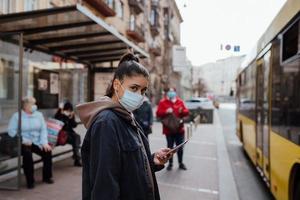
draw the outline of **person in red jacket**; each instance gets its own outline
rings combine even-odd
[[[189,115],[189,111],[186,107],[183,101],[177,95],[175,88],[172,88],[168,89],[165,97],[159,102],[157,110],[156,115],[158,118],[162,118],[166,117],[169,113],[174,113],[176,117],[180,118],[181,119]],[[178,145],[183,142],[184,142],[184,132],[185,134],[184,124],[182,123],[176,132],[171,132],[168,128],[163,125],[163,134],[166,136],[168,149],[169,148],[173,148],[175,142],[177,146]],[[183,147],[182,147],[177,151],[179,165],[179,169],[186,170],[188,170],[183,162]],[[173,161],[172,157],[169,161],[169,166],[168,164],[167,170],[171,170],[173,166]]]

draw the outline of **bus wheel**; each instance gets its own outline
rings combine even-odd
[[[297,181],[296,185],[295,186],[294,191],[293,200],[299,200],[300,198],[300,181]]]
[[[243,137],[243,126],[241,120],[239,125],[240,137],[240,141],[243,143],[244,142]]]

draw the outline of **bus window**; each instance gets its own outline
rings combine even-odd
[[[255,93],[256,93],[255,89],[256,71],[255,66],[256,66],[254,61],[252,65],[245,69],[245,70],[241,75],[241,85],[239,89],[239,101],[240,99],[239,106],[239,112],[251,119],[255,120]]]
[[[300,144],[300,59],[299,59],[280,65],[278,57],[280,52],[278,43],[274,45],[273,57],[272,82],[272,129],[277,133],[289,140],[297,144]]]

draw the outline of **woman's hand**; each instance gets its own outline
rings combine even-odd
[[[70,119],[72,119],[75,115],[74,111],[72,111],[69,116]]]
[[[179,113],[182,114],[183,112],[183,107],[180,107],[179,109]]]
[[[52,151],[52,147],[48,144],[45,144],[42,146],[44,151],[47,152],[48,152]]]
[[[163,148],[158,151],[154,153],[154,164],[157,165],[163,165],[173,156],[174,152],[170,153],[167,153],[172,149],[167,148]]]

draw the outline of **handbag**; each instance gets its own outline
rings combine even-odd
[[[67,143],[68,135],[66,131],[62,130],[58,133],[57,142],[56,146],[57,145],[65,145]]]
[[[10,158],[17,157],[18,155],[18,137],[10,137],[7,132],[3,133],[0,133],[0,152],[1,158],[5,158],[6,156]]]
[[[59,133],[62,129],[64,125],[64,123],[58,120],[51,118],[49,118],[46,122],[48,134],[48,141],[49,145],[53,146],[52,147],[56,146],[58,138]]]
[[[170,113],[162,119],[162,124],[167,128],[168,128],[171,133],[177,133],[179,130],[179,128],[181,124],[181,120],[172,113]]]

